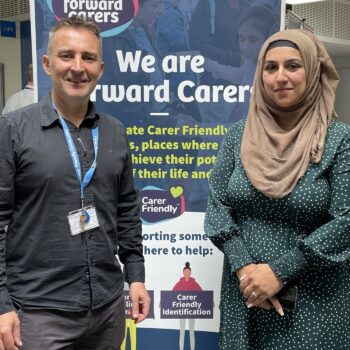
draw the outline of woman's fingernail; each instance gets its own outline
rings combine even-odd
[[[239,280],[242,281],[246,278],[246,275],[243,275],[242,278],[241,276]]]
[[[279,312],[281,316],[284,316],[284,312],[283,309],[280,309]]]
[[[249,308],[253,307],[255,305],[252,303],[250,303],[246,306]]]

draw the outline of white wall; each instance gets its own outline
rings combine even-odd
[[[5,92],[5,101],[14,93],[21,89],[21,61],[20,42],[19,21],[16,24],[17,37],[15,38],[0,37],[0,63],[4,63],[4,70],[5,80],[4,84]]]
[[[336,98],[335,109],[338,115],[339,115],[339,119],[350,124],[350,57],[338,57],[333,59],[338,71],[340,77],[340,81],[337,92]]]

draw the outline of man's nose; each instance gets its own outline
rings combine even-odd
[[[72,63],[71,70],[78,72],[80,72],[84,70],[83,63],[82,59],[80,57],[76,57],[73,61]]]

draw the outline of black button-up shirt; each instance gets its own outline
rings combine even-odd
[[[142,252],[142,240],[138,193],[134,185],[130,152],[124,128],[118,120],[95,111],[94,106],[90,103],[87,115],[79,128],[67,122],[79,156],[83,178],[94,158],[91,128],[99,126],[99,143],[96,172],[85,191],[84,206],[95,205],[100,226],[80,234],[71,235],[67,217],[68,213],[81,208],[79,180],[76,175],[64,133],[57,114],[53,108],[50,96],[40,102],[0,118],[0,314],[13,309],[13,302],[27,308],[49,308],[71,311],[81,311],[89,308],[96,309],[122,294],[124,278],[116,254],[124,265],[124,271],[127,282],[144,282],[144,260]],[[9,228],[5,234],[5,225]],[[76,142],[79,137],[82,142]]]

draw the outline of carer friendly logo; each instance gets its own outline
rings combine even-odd
[[[101,32],[101,36],[104,37],[114,36],[125,30],[132,22],[138,12],[139,5],[137,0],[46,0],[49,7],[59,22],[61,18],[72,16],[72,15],[83,16],[89,18],[99,26]]]

